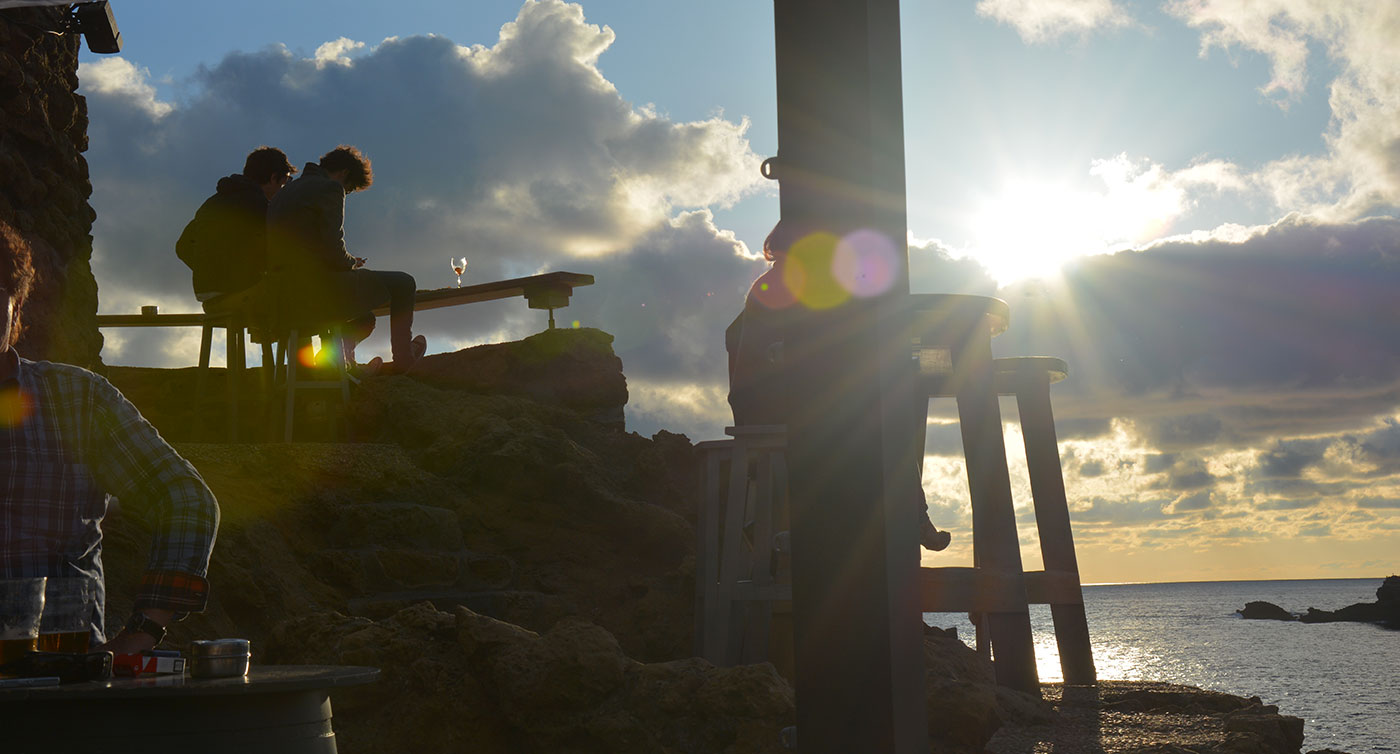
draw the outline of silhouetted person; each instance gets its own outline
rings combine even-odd
[[[765,239],[763,246],[764,257],[773,265],[755,280],[747,294],[744,309],[725,331],[730,387],[729,398],[735,425],[787,425],[791,414],[797,407],[792,404],[793,392],[788,387],[791,380],[783,352],[783,344],[787,334],[804,319],[803,307],[784,281],[789,248],[803,235],[792,223],[780,221]],[[921,544],[928,549],[939,552],[951,542],[949,533],[937,529],[928,517],[922,486],[918,484],[920,492],[912,503],[918,505],[921,524]]]
[[[268,213],[269,265],[284,289],[283,305],[313,318],[350,323],[346,346],[346,359],[353,363],[353,346],[369,335],[375,325],[371,310],[386,303],[390,306],[390,339],[393,362],[387,371],[406,372],[426,350],[425,337],[411,335],[417,282],[405,272],[363,270],[365,259],[348,254],[344,241],[345,195],[369,188],[374,180],[370,160],[353,146],[342,145],[324,155],[318,163],[306,163],[301,176],[289,184],[271,200]],[[377,371],[381,363],[377,358],[368,365],[369,371]]]
[[[205,301],[218,295],[244,290],[261,280],[267,269],[266,223],[269,201],[298,171],[279,148],[263,146],[248,154],[242,172],[224,177],[218,181],[215,194],[205,201],[185,228],[176,244],[177,255],[192,270],[194,291],[198,300]]]
[[[89,634],[94,645],[104,641],[103,521],[113,495],[119,497],[124,509],[149,521],[153,528],[145,572],[135,595],[133,614],[117,634],[98,648],[119,653],[140,653],[160,642],[170,621],[204,609],[208,594],[207,571],[219,518],[217,502],[199,475],[107,380],[80,367],[21,358],[12,347],[20,335],[22,306],[35,279],[29,246],[5,221],[0,221],[0,394],[0,578],[71,577],[90,579],[97,589],[97,601],[89,618]]]

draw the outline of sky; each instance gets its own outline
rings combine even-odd
[[[1370,577],[1400,572],[1400,316],[1400,86],[1400,4],[1298,0],[970,0],[958,3],[904,3],[901,18],[911,285],[914,292],[996,294],[1011,303],[1012,326],[993,342],[998,356],[1050,354],[1068,360],[1072,375],[1052,391],[1081,570],[1085,582]],[[467,256],[469,284],[559,269],[596,275],[558,318],[612,333],[629,382],[628,429],[649,435],[663,428],[698,440],[719,438],[729,422],[723,332],[764,264],[756,250],[778,215],[777,184],[759,177],[758,164],[777,150],[772,6],[755,0],[376,2],[115,2],[124,52],[81,56],[80,91],[88,98],[95,271],[104,314],[157,303],[163,311],[196,311],[187,270],[173,256],[174,239],[220,177],[238,171],[251,148],[275,144],[304,164],[341,142],[358,145],[374,160],[375,186],[347,198],[346,243],[373,268],[407,270],[423,289],[453,284],[448,257]],[[935,523],[954,532],[954,546],[925,564],[970,565],[970,510],[952,407],[932,404],[923,483]],[[544,328],[544,313],[507,301],[419,313],[432,353],[522,337]],[[196,362],[198,331],[107,330],[103,359],[112,364],[183,366]],[[1040,565],[1014,402],[1002,406],[1027,567]],[[361,358],[388,350],[382,331],[361,348]]]

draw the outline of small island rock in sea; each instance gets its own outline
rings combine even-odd
[[[1376,602],[1358,603],[1333,611],[1308,607],[1305,614],[1296,616],[1278,605],[1262,601],[1249,602],[1238,612],[1242,618],[1291,621],[1297,620],[1303,623],[1348,622],[1362,622],[1378,624],[1390,628],[1400,630],[1400,576],[1392,575],[1387,577],[1378,589]]]

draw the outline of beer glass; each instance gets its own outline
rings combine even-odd
[[[36,649],[40,622],[44,604],[46,577],[0,580],[0,666],[12,661]]]
[[[85,576],[72,577],[49,577],[45,590],[44,607],[39,629],[38,650],[48,652],[86,653],[89,648],[91,622],[96,603],[96,588],[92,579]]]

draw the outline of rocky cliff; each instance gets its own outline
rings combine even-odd
[[[87,148],[87,113],[85,99],[76,93],[79,36],[74,32],[59,36],[45,32],[61,28],[66,8],[20,8],[0,12],[0,219],[15,227],[32,246],[38,279],[23,313],[26,328],[18,348],[28,356],[85,365],[98,364],[102,340],[96,328],[97,288],[90,266],[92,247],[91,229],[95,214],[86,202],[92,190],[83,153]]]
[[[171,631],[174,647],[199,637],[241,636],[253,640],[255,662],[357,664],[382,668],[380,682],[335,694],[339,747],[346,752],[782,752],[780,731],[796,719],[792,687],[768,664],[722,669],[692,656],[695,484],[689,438],[663,432],[649,439],[623,431],[618,422],[627,387],[607,334],[586,329],[547,332],[522,341],[428,357],[420,375],[368,379],[355,392],[343,425],[356,442],[273,444],[177,443],[219,496],[224,517],[210,572],[211,606]],[[924,641],[930,750],[942,754],[1055,750],[1139,751],[1143,745],[1186,746],[1196,751],[1297,754],[1300,723],[1254,701],[1177,687],[1104,684],[1097,690],[1046,686],[1047,702],[995,687],[991,666],[956,638],[931,630]],[[169,437],[191,438],[194,370],[110,369],[110,376]],[[142,562],[148,523],[122,516],[119,505],[106,524],[110,620],[125,615]],[[313,432],[336,424],[334,404],[307,407],[303,417]],[[1074,749],[1086,740],[1102,749]]]

